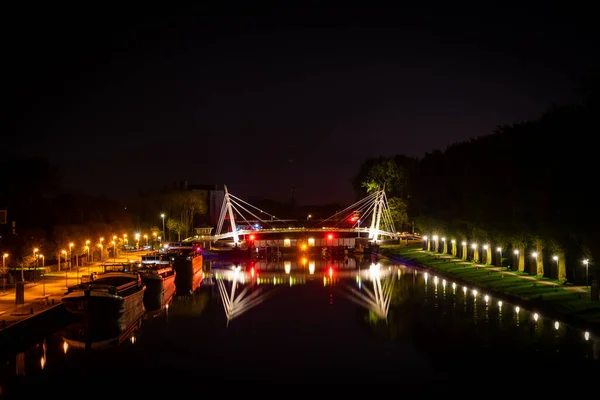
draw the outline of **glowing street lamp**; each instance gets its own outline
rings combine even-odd
[[[589,259],[585,259],[584,261],[583,259],[583,264],[585,265],[586,269],[586,288],[588,285],[588,271],[589,263]]]
[[[42,259],[42,269],[43,273],[42,277],[43,285],[43,296],[47,295],[46,294],[45,289],[45,257],[43,254],[39,254],[38,257]]]
[[[8,252],[3,254],[2,263],[2,272],[4,276],[3,277],[3,291],[5,295],[6,293],[5,287],[6,279],[6,258],[10,257],[9,256]]]
[[[499,263],[498,263],[501,268],[502,264],[502,249],[501,247],[497,247],[496,251],[499,253]]]
[[[160,215],[160,216],[162,220],[163,229],[162,236],[165,237],[165,214],[163,213],[161,214]]]
[[[75,244],[71,242],[69,245],[69,271],[71,271],[72,263],[72,249],[74,245]]]
[[[68,288],[68,271],[66,267],[65,270],[65,287]],[[67,251],[63,249],[62,251],[61,249],[61,255],[62,253],[65,259],[65,263],[66,261],[67,255]]]
[[[90,256],[90,248],[87,244],[84,248],[87,252],[88,264],[87,262],[88,266],[88,275],[90,271],[90,260],[89,262]]]

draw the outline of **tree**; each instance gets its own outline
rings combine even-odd
[[[176,233],[178,237],[178,241],[181,241],[181,235],[184,234],[187,228],[185,224],[181,221],[176,219],[169,218],[168,220],[167,218],[166,226],[168,230]]]
[[[397,197],[393,197],[388,200],[388,205],[391,217],[395,227],[399,230],[403,230],[407,225],[409,221],[407,211],[407,206],[404,201]]]

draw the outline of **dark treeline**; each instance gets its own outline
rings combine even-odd
[[[53,265],[60,257],[65,260],[65,250],[73,256],[87,256],[98,261],[101,251],[105,258],[109,251],[113,251],[113,239],[117,248],[127,245],[150,244],[159,240],[177,240],[191,236],[198,218],[206,214],[206,193],[189,191],[176,187],[167,187],[141,193],[136,198],[123,202],[106,197],[63,191],[60,185],[60,172],[45,159],[34,157],[13,157],[3,159],[0,164],[0,210],[7,210],[7,223],[0,225],[0,251],[8,254],[7,263],[9,267],[41,265],[36,255],[43,255],[45,266]],[[164,215],[164,239],[161,215]],[[140,235],[138,242],[135,237],[136,232]]]
[[[504,248],[504,263],[510,265],[521,264],[519,269],[542,275],[581,281],[583,272],[582,261],[588,258],[590,277],[595,264],[594,260],[600,260],[600,242],[595,191],[597,175],[597,149],[594,144],[598,133],[598,74],[585,84],[581,102],[552,108],[536,120],[501,126],[492,134],[449,146],[445,151],[434,151],[418,159],[400,156],[367,160],[352,182],[358,195],[362,196],[378,185],[385,184],[387,195],[404,204],[407,212],[404,219],[399,219],[405,230],[409,222],[415,222],[417,230],[426,235],[437,235],[463,242],[484,244]],[[512,259],[515,250],[519,251],[524,260]],[[534,252],[544,256],[535,261],[529,256]]]
[[[7,223],[0,226],[0,234],[2,238],[0,246],[2,251],[8,253],[7,262],[9,266],[31,266],[36,260],[35,254],[44,256],[44,264],[49,265],[53,264],[62,250],[69,250],[69,244],[73,243],[71,255],[85,255],[99,252],[99,237],[105,237],[104,247],[113,235],[130,230],[132,226],[131,218],[124,205],[112,199],[80,193],[68,193],[60,190],[60,172],[47,161],[41,158],[9,157],[0,161],[0,209],[7,210]]]

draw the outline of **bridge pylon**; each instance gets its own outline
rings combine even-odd
[[[369,238],[371,242],[377,243],[379,236],[379,232],[382,214],[384,210],[385,197],[383,189],[379,189],[376,194],[374,204],[372,216],[371,225],[369,232]]]
[[[224,191],[225,193],[224,198],[226,206],[230,221],[232,233],[233,240],[235,245],[239,245],[239,237],[237,231],[237,229],[231,202],[229,193],[226,185],[224,185]]]

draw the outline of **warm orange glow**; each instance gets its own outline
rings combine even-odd
[[[333,272],[333,270],[331,266],[329,269],[329,277],[332,278]]]
[[[255,238],[255,236],[254,235],[250,235],[250,240],[254,240]]]
[[[328,237],[329,240],[333,239],[333,235],[331,234],[329,234]]]
[[[251,271],[251,277],[254,277],[255,275],[255,271],[254,267],[252,267],[250,273]]]

